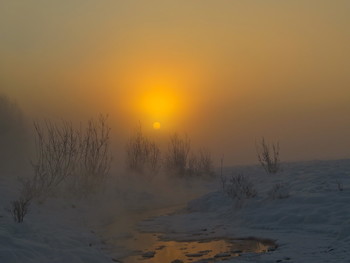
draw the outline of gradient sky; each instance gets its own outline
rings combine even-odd
[[[109,113],[115,136],[124,139],[140,122],[147,133],[156,138],[164,138],[173,132],[186,132],[192,140],[194,147],[204,147],[212,151],[213,157],[218,161],[223,154],[227,165],[256,162],[255,140],[265,136],[267,140],[280,141],[282,159],[287,161],[300,160],[344,158],[350,155],[350,1],[344,0],[237,1],[233,0],[124,0],[62,0],[58,1],[36,0],[1,0],[0,8],[0,92],[16,100],[30,118],[68,118],[81,119],[101,113]],[[152,123],[158,120],[162,126],[161,130],[152,131]]]

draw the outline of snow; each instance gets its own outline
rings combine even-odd
[[[204,184],[210,191],[200,197],[189,202],[186,207],[174,214],[169,214],[152,218],[139,222],[138,227],[141,231],[161,233],[166,239],[177,240],[206,239],[212,237],[253,237],[272,239],[277,242],[278,248],[274,251],[261,254],[247,253],[225,262],[258,262],[262,263],[273,262],[350,262],[350,160],[334,160],[291,163],[283,163],[283,172],[273,175],[267,175],[260,166],[244,166],[228,167],[224,169],[224,176],[241,173],[248,177],[257,190],[257,196],[238,204],[222,191],[220,180]],[[50,198],[43,203],[33,202],[29,213],[21,224],[14,222],[10,213],[4,209],[0,211],[0,262],[112,262],[112,255],[119,247],[113,249],[103,241],[103,229],[111,225],[119,214],[114,211],[90,220],[91,214],[97,214],[96,206],[97,202],[85,202],[68,198]],[[3,175],[0,179],[0,199],[2,208],[9,207],[11,200],[17,199],[16,177]],[[154,190],[146,191],[142,190],[143,182],[134,198],[133,210],[139,204],[139,209],[158,197]],[[281,184],[286,187],[281,191],[288,191],[289,197],[280,199],[273,199],[269,193],[275,184]],[[129,232],[124,228],[116,238],[124,238]],[[180,197],[180,190],[163,189],[163,192],[178,192]],[[165,198],[157,202],[158,207],[166,204]],[[132,199],[133,192],[127,191],[130,195],[126,198]],[[118,209],[112,206],[106,206],[110,210]],[[191,187],[182,192],[190,191]]]
[[[276,251],[260,254],[249,254],[227,261],[228,262],[350,262],[350,204],[350,160],[338,160],[334,161],[319,161],[283,164],[283,172],[273,175],[266,174],[258,166],[236,167],[225,169],[225,176],[242,173],[249,177],[254,184],[258,192],[257,197],[247,200],[239,206],[221,191],[219,184],[216,190],[188,203],[186,212],[179,213],[175,215],[158,217],[141,223],[139,228],[145,231],[162,232],[167,239],[184,240],[193,238],[226,237],[245,237],[252,236],[276,240],[279,247]],[[273,199],[269,197],[268,193],[276,182],[288,185],[289,197],[281,199]],[[342,185],[343,189],[339,188],[338,184]],[[203,228],[209,230],[203,232]]]
[[[25,217],[23,223],[15,223],[10,212],[6,211],[10,206],[11,201],[16,199],[18,194],[17,183],[17,179],[13,177],[5,176],[0,177],[0,195],[1,205],[3,209],[0,213],[0,262],[9,263],[27,262],[40,263],[55,262],[59,263],[66,262],[92,262],[111,262],[111,258],[102,250],[103,245],[94,233],[89,229],[89,225],[84,217],[87,216],[88,206],[83,204],[74,206],[68,199],[47,199],[45,203],[39,204],[34,201],[30,207],[29,214]]]

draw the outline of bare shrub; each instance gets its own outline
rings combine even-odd
[[[210,177],[215,176],[213,160],[212,160],[210,152],[202,150],[199,152],[198,156],[194,155],[191,156],[188,161],[188,173],[189,175]]]
[[[60,125],[54,124],[48,120],[42,125],[36,122],[34,124],[36,135],[36,154],[37,152],[36,160],[31,162],[34,170],[34,176],[32,182],[32,188],[38,196],[46,195],[55,188],[69,176],[72,176],[73,174],[78,157],[78,151],[77,153],[79,135],[77,131],[75,131],[71,123],[64,122]]]
[[[247,177],[242,174],[237,174],[239,175],[233,175],[226,180],[222,180],[223,186],[223,191],[231,198],[237,200],[237,202],[240,202],[246,199],[249,199],[254,197],[257,195],[257,191],[255,189],[253,184]]]
[[[20,191],[20,200],[21,198],[23,199],[30,200],[30,201],[36,197],[38,197],[38,189],[37,189],[33,179],[31,178],[18,178],[19,182],[21,186]]]
[[[109,149],[109,135],[110,129],[107,124],[107,117],[101,116],[98,121],[90,120],[84,133],[81,129],[75,129],[71,123],[63,121],[60,125],[47,121],[42,125],[36,122],[34,125],[36,133],[36,160],[31,162],[34,172],[34,176],[27,186],[36,196],[44,197],[55,190],[64,182],[80,192],[87,192],[99,186],[105,179],[109,171],[111,159]]]
[[[16,200],[11,202],[11,206],[12,207],[7,210],[12,214],[14,221],[18,223],[22,223],[26,214],[29,212],[29,209],[31,202],[35,195],[34,189],[32,187],[32,181],[30,180],[21,180],[20,182],[22,186],[22,187],[20,191],[20,197]]]
[[[280,183],[276,183],[278,184],[273,185],[272,189],[268,192],[268,196],[272,199],[284,199],[289,197],[290,196],[289,192],[289,188],[286,184]]]
[[[165,169],[175,176],[188,177],[195,176],[200,177],[211,177],[215,175],[213,161],[210,152],[204,150],[200,150],[197,155],[191,153],[191,144],[190,140],[186,135],[182,137],[176,133],[170,137],[170,141],[168,145],[168,150],[165,156]]]
[[[160,150],[158,146],[155,142],[151,142],[149,145],[149,166],[150,170],[154,172],[154,173],[158,173],[159,170],[161,166],[161,154]]]
[[[135,172],[142,173],[148,173],[157,174],[161,166],[161,158],[159,146],[153,141],[143,135],[141,125],[136,131],[135,135],[129,139],[126,149],[126,158],[127,168]]]
[[[198,169],[201,175],[210,176],[215,176],[214,168],[214,164],[212,159],[211,154],[209,151],[201,150],[199,153],[199,158]]]
[[[193,153],[189,159],[188,158],[188,163],[187,174],[192,175],[190,176],[199,175],[200,171],[199,170],[199,162],[197,156],[196,157]]]
[[[266,172],[270,174],[274,174],[278,172],[280,169],[280,165],[279,150],[280,152],[279,142],[270,144],[267,143],[263,137],[260,143],[256,143],[256,148],[258,159],[260,163]]]
[[[187,170],[189,161],[189,155],[191,144],[189,139],[187,136],[181,137],[176,133],[170,137],[170,141],[168,146],[168,150],[165,156],[165,168],[173,174],[179,176],[184,176],[187,174]],[[190,162],[194,162],[193,158]]]
[[[18,223],[22,223],[26,214],[28,213],[30,204],[30,199],[20,198],[19,199],[12,202],[11,205],[12,205],[11,210],[13,217],[14,221]]]
[[[48,120],[42,125],[36,122],[34,124],[36,135],[36,154],[37,152],[36,160],[31,162],[34,170],[34,176],[32,182],[32,188],[38,196],[46,195],[60,184],[65,179],[73,174],[78,156],[78,152],[77,151],[79,134],[74,130],[72,124],[64,121],[61,125],[54,124]]]
[[[77,154],[77,165],[74,174],[77,180],[78,188],[80,188],[83,192],[88,193],[96,190],[106,179],[110,170],[111,158],[109,147],[110,143],[109,144],[110,136],[109,138],[110,128],[107,123],[107,116],[100,115],[99,119],[97,121],[89,120],[85,132],[81,132],[77,133],[79,142],[76,152]]]

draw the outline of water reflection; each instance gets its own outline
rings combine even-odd
[[[128,263],[135,263],[139,262],[150,263],[185,263],[189,262],[194,263],[215,262],[239,256],[245,253],[263,253],[274,249],[278,246],[272,240],[264,239],[258,239],[253,237],[237,239],[223,238],[217,238],[186,241],[161,240],[161,234],[155,233],[145,233],[136,230],[137,222],[157,216],[171,214],[177,211],[180,211],[183,206],[177,206],[167,208],[128,212],[125,217],[120,217],[112,224],[107,227],[106,231],[103,235],[112,247],[111,250],[116,253],[113,259],[115,262]]]
[[[239,256],[243,253],[262,253],[276,248],[276,244],[270,240],[263,240],[254,238],[240,239],[217,239],[197,241],[165,241],[159,240],[157,235],[153,234],[142,233],[137,239],[133,239],[134,244],[129,243],[129,245],[136,245],[141,241],[142,244],[147,239],[148,247],[141,251],[135,251],[133,255],[127,257],[120,260],[120,262],[127,263],[145,262],[150,263],[169,263],[202,262],[215,262]]]

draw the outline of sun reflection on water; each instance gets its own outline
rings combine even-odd
[[[239,256],[243,253],[263,253],[275,248],[276,246],[271,240],[262,240],[253,238],[243,239],[215,239],[199,241],[165,241],[159,240],[157,235],[148,233],[142,233],[140,237],[134,239],[134,242],[140,242],[146,244],[142,241],[148,240],[145,242],[151,245],[146,249],[141,251],[137,251],[132,255],[123,259],[122,262],[126,263],[145,262],[149,263],[172,262],[214,262]]]

